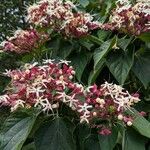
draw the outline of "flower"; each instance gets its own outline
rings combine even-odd
[[[140,35],[141,33],[150,32],[150,27],[149,23],[150,19],[150,1],[142,0],[137,0],[135,4],[131,4],[129,0],[118,0],[116,3],[116,8],[112,11],[112,15],[110,17],[110,21],[107,23],[101,26],[101,28],[106,29],[113,30],[117,30],[122,32],[129,33],[135,35]]]
[[[20,30],[20,29],[15,31],[14,36],[10,37],[7,41],[2,42],[1,47],[2,45],[2,50],[5,51],[14,52],[19,54],[26,53],[30,52],[31,51],[35,48],[36,48],[46,40],[48,39],[48,36],[47,35],[43,33],[39,33],[34,29],[24,30]]]
[[[31,23],[39,27],[43,28],[47,27],[52,29],[54,31],[61,33],[66,36],[69,37],[78,37],[82,36],[87,35],[89,31],[99,28],[100,24],[100,23],[96,21],[92,21],[93,19],[93,17],[88,13],[84,13],[78,10],[75,5],[71,1],[53,0],[42,0],[32,5],[27,8],[28,15],[27,16],[27,20]]]

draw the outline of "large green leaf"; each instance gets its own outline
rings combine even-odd
[[[91,59],[92,58],[92,54],[90,52],[86,52],[82,51],[80,52],[75,54],[70,58],[71,62],[71,63],[75,69],[77,79],[80,81],[84,70],[86,66]]]
[[[96,79],[104,66],[105,62],[105,59],[102,59],[97,66],[98,67],[93,69],[95,70],[92,70],[89,76],[88,81],[88,85],[89,85],[93,84],[96,80]]]
[[[132,125],[134,129],[138,131],[140,134],[149,138],[150,138],[150,122],[143,117],[144,116],[139,115],[139,114],[136,110],[132,108],[132,111],[129,111],[128,113],[134,116],[133,125]]]
[[[143,48],[136,52],[135,56],[135,60],[134,65],[132,69],[133,69],[133,71],[138,78],[143,84],[145,87],[146,89],[150,82],[150,50],[146,50]]]
[[[127,36],[124,37],[120,39],[118,39],[118,46],[125,51],[126,51],[127,48],[131,41],[132,41],[133,37],[127,38],[125,37]]]
[[[13,114],[5,121],[2,129],[0,133],[0,149],[3,150],[21,150],[22,147],[29,134],[30,133],[33,126],[35,122],[37,115],[36,116],[33,112],[33,116],[32,114],[28,114],[24,112],[19,112],[21,111],[17,112],[19,113]]]
[[[98,48],[94,51],[94,68],[97,68],[97,65],[102,61],[102,57],[103,59],[111,49],[112,48],[116,41],[116,37],[112,39],[105,42]]]
[[[102,150],[100,148],[100,144],[98,139],[98,135],[96,134],[91,134],[87,139],[85,142],[85,149],[83,150]]]
[[[139,36],[137,37],[139,38],[143,41],[146,42],[150,42],[150,32],[146,32],[144,33],[143,33]]]
[[[109,135],[99,135],[99,141],[101,149],[102,150],[113,150],[114,146],[115,147],[117,140],[118,137],[118,133],[117,128],[114,127],[112,130],[112,133]]]
[[[75,130],[76,137],[77,141],[76,139],[77,143],[76,141],[77,145],[77,149],[82,150],[84,150],[85,144],[84,143],[86,140],[86,138],[87,140],[90,135],[91,130],[90,129],[88,125],[84,124],[78,124]]]
[[[62,118],[57,118],[55,119],[47,122],[40,127],[35,136],[35,142],[36,150],[75,150],[75,143],[73,139],[73,135],[74,127],[72,123],[67,120],[66,120]]]
[[[140,135],[136,132],[130,129],[131,130],[126,130],[124,134],[122,145],[122,150],[145,150],[146,137],[145,139],[144,137]]]
[[[116,79],[120,84],[124,84],[125,81],[133,64],[134,58],[134,52],[131,50],[127,51],[129,52],[117,51],[114,55],[114,53],[109,55],[106,63],[110,71]]]

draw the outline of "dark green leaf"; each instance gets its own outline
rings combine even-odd
[[[145,87],[146,89],[147,87],[150,82],[150,50],[140,49],[140,50],[136,52],[135,56],[135,60],[134,65],[132,69],[133,69],[133,71],[138,78],[143,84]]]
[[[35,136],[35,142],[36,150],[75,150],[75,144],[73,139],[73,135],[74,127],[72,123],[67,120],[66,120],[62,118],[55,118],[57,119],[48,122],[44,124],[40,127]]]
[[[102,62],[101,60],[97,66],[97,68],[96,68],[92,71],[91,72],[88,79],[88,85],[89,85],[93,84],[96,80],[96,79],[101,71],[104,65],[105,61],[105,59],[102,59]]]
[[[138,131],[140,134],[149,138],[150,138],[150,122],[143,117],[144,116],[139,115],[139,114],[136,110],[132,109],[133,110],[128,112],[134,116],[133,125],[132,125],[134,129]]]
[[[115,54],[111,54],[109,55],[107,60],[106,63],[110,71],[119,83],[119,84],[123,85],[121,84],[124,84],[125,81],[133,64],[134,58],[134,54],[133,50],[129,50],[128,52],[117,51]]]
[[[85,142],[85,149],[83,150],[102,150],[100,148],[100,144],[98,139],[98,135],[96,134],[91,134],[87,140]]]
[[[80,81],[84,70],[86,66],[90,60],[92,56],[91,53],[86,52],[86,53],[83,51],[79,52],[81,53],[77,53],[73,55],[74,56],[70,58],[71,62],[71,63],[75,69],[77,79]]]
[[[102,61],[102,57],[103,59],[111,49],[115,43],[116,42],[116,38],[114,38],[112,39],[107,41],[102,44],[99,48],[94,51],[94,68],[96,68],[98,64]]]
[[[77,149],[82,150],[84,150],[84,145],[85,147],[84,143],[86,139],[90,136],[90,128],[85,124],[79,124],[76,128],[75,132],[77,139]]]
[[[125,131],[123,139],[122,148],[122,150],[145,150],[145,146],[146,138],[143,137],[136,132],[130,129],[130,130]]]
[[[139,36],[137,37],[139,38],[145,42],[150,42],[150,32],[147,32],[143,33]]]
[[[118,45],[121,49],[125,51],[133,38],[134,37],[131,37],[127,39],[125,37],[127,36],[124,37],[120,39],[118,39]]]
[[[35,122],[37,116],[35,115],[30,115],[23,112],[18,112],[18,113],[13,115],[13,113],[5,122],[2,131],[0,133],[0,149],[3,150],[21,150],[22,146],[23,145],[31,130]]]

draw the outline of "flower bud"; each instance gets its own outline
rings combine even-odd
[[[132,126],[132,122],[130,121],[128,121],[127,124],[128,126]]]
[[[97,112],[93,112],[93,115],[94,117],[97,116]]]
[[[118,120],[122,120],[123,119],[123,115],[121,114],[118,115]]]

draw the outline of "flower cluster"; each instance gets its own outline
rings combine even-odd
[[[38,63],[36,62],[32,64],[26,64],[22,69],[10,71],[8,70],[4,74],[12,78],[11,84],[10,85],[7,89],[7,93],[4,95],[0,97],[0,103],[3,105],[7,105],[11,107],[11,111],[13,111],[20,107],[30,108],[31,107],[36,107],[47,113],[55,111],[52,109],[58,108],[59,106],[59,102],[60,100],[65,103],[69,105],[72,109],[75,109],[75,102],[77,102],[76,96],[80,93],[80,87],[76,84],[71,81],[75,72],[74,72],[73,68],[68,66],[68,62],[62,60],[58,63],[54,63],[53,60],[43,60],[43,65],[38,65]]]
[[[31,23],[41,27],[49,27],[55,31],[63,33],[66,36],[70,36],[77,37],[85,35],[91,30],[95,29],[99,27],[99,23],[95,21],[94,23],[93,18],[90,14],[77,11],[76,7],[73,3],[69,1],[63,2],[63,0],[42,0],[33,5],[28,7],[27,11],[28,13],[27,20]]]
[[[36,62],[32,64],[25,64],[25,66],[20,69],[11,71],[7,70],[4,74],[12,78],[10,85],[7,87],[5,95],[0,96],[0,104],[6,106],[10,106],[12,112],[21,107],[28,108],[34,107],[40,110],[45,113],[50,114],[55,114],[57,111],[60,105],[64,103],[68,106],[74,111],[78,113],[81,123],[85,122],[90,124],[93,127],[98,128],[100,134],[110,134],[110,123],[115,123],[120,120],[131,127],[133,118],[125,114],[125,111],[131,107],[135,103],[139,102],[138,94],[131,95],[123,88],[115,84],[111,84],[106,82],[99,87],[96,85],[85,87],[78,83],[73,82],[72,80],[75,73],[72,66],[68,65],[69,61],[61,60],[56,63],[55,60],[47,59],[49,60],[43,60],[43,63],[41,65]],[[99,123],[104,120],[107,123]]]
[[[120,86],[111,83],[105,82],[105,84],[103,84],[99,87],[98,87],[95,85],[92,86],[87,88],[86,91],[86,98],[87,108],[89,108],[89,105],[93,107],[90,108],[90,111],[85,111],[85,107],[84,110],[84,112],[86,112],[84,116],[85,117],[84,120],[88,121],[86,122],[91,122],[91,125],[98,128],[100,134],[109,134],[112,132],[108,129],[112,127],[109,126],[110,122],[113,124],[119,120],[121,120],[126,124],[131,127],[133,118],[125,113],[127,109],[131,109],[130,108],[133,104],[138,102],[140,101],[139,96],[138,94],[130,95],[125,89]],[[106,124],[104,125],[100,124],[99,126],[99,122],[104,122],[102,121],[106,121]],[[88,114],[88,116],[85,115]]]
[[[29,52],[35,48],[37,48],[39,44],[42,44],[47,38],[48,40],[48,36],[45,34],[39,33],[35,30],[33,29],[29,29],[31,30],[16,30],[14,34],[15,35],[9,38],[8,39],[8,40],[1,43],[2,49],[4,51],[9,51],[19,53],[17,54],[25,53]]]
[[[150,32],[150,0],[137,0],[136,4],[133,5],[129,0],[117,0],[116,4],[116,8],[117,9],[113,10],[111,17],[110,15],[110,23],[106,23],[103,28],[115,30],[120,30],[121,32],[125,32],[130,33],[134,35],[139,35],[142,33],[146,32]]]

